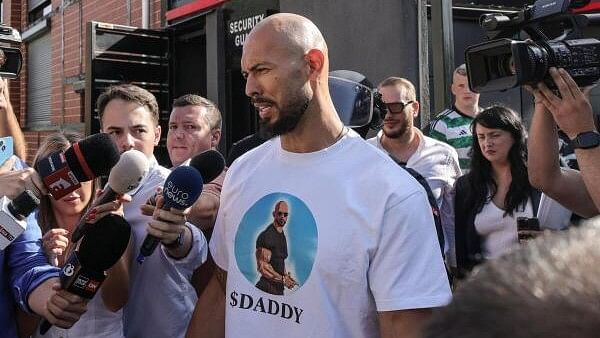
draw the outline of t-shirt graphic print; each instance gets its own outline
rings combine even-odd
[[[283,295],[292,293],[301,288],[311,274],[316,254],[318,242],[318,233],[314,217],[304,202],[296,197],[286,193],[271,193],[259,199],[248,209],[242,218],[237,231],[234,244],[235,258],[239,271],[243,274],[247,281],[261,291],[273,295]],[[245,294],[236,295],[232,294],[229,300],[231,306],[278,315],[284,318],[295,314],[293,307],[287,304],[271,301]],[[300,317],[294,319],[300,322]]]

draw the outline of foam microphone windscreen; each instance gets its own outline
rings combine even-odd
[[[96,177],[108,175],[112,167],[118,162],[120,155],[116,146],[107,133],[99,133],[90,136],[80,141],[65,151],[66,160],[73,174],[77,177],[79,181],[88,181]]]
[[[223,170],[225,166],[225,161],[222,155],[216,150],[211,149],[201,153],[197,155],[192,158],[189,165],[197,170],[202,175],[203,182],[207,183],[213,180],[220,175]]]
[[[113,191],[121,194],[132,190],[136,188],[147,173],[149,169],[149,165],[147,157],[140,151],[132,149],[127,151],[122,154],[119,160],[113,168],[111,169],[108,180],[108,184]]]
[[[129,241],[131,232],[131,228],[129,224],[123,217],[113,214],[108,214],[100,219],[87,230],[78,248],[79,258],[82,266],[98,271],[103,271],[108,269],[114,265],[124,253]]]

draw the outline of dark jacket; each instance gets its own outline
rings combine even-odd
[[[474,221],[476,216],[481,210],[481,208],[477,209],[472,205],[467,205],[466,197],[470,188],[468,182],[469,173],[457,179],[455,186],[454,211],[455,213],[455,243],[457,270],[458,277],[464,277],[475,265],[480,264],[483,260],[481,245],[481,238],[475,228]],[[534,217],[537,213],[541,196],[540,191],[530,187]]]

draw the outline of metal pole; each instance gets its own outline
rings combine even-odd
[[[419,102],[420,100],[419,127],[422,129],[429,124],[431,114],[430,111],[431,99],[430,95],[429,72],[429,36],[428,32],[429,28],[427,16],[427,0],[419,0],[417,5],[418,21],[418,29],[419,33],[418,38],[419,60]]]
[[[452,104],[452,97],[450,89],[450,85],[452,81],[452,74],[455,67],[454,60],[453,26],[452,9],[452,1],[448,0],[431,0],[431,18],[432,50],[436,52],[432,54],[433,66],[434,92],[434,108],[436,113],[441,111],[448,107]]]

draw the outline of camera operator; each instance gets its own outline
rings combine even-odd
[[[598,214],[600,209],[600,136],[594,125],[593,114],[588,95],[591,88],[587,88],[582,91],[570,75],[563,69],[550,68],[550,74],[561,96],[556,95],[541,81],[536,88],[527,88],[535,96],[535,109],[531,124],[529,142],[528,172],[531,184],[579,215],[586,217],[590,217]],[[581,172],[560,167],[558,160],[558,140],[556,125],[567,134],[575,151]]]
[[[9,136],[13,136],[14,148],[14,154],[23,159],[26,159],[27,154],[26,149],[26,144],[23,133],[19,125],[19,121],[14,113],[9,97],[8,80],[6,79],[0,78],[0,137]],[[4,54],[0,48],[0,67],[1,67],[5,58]]]

